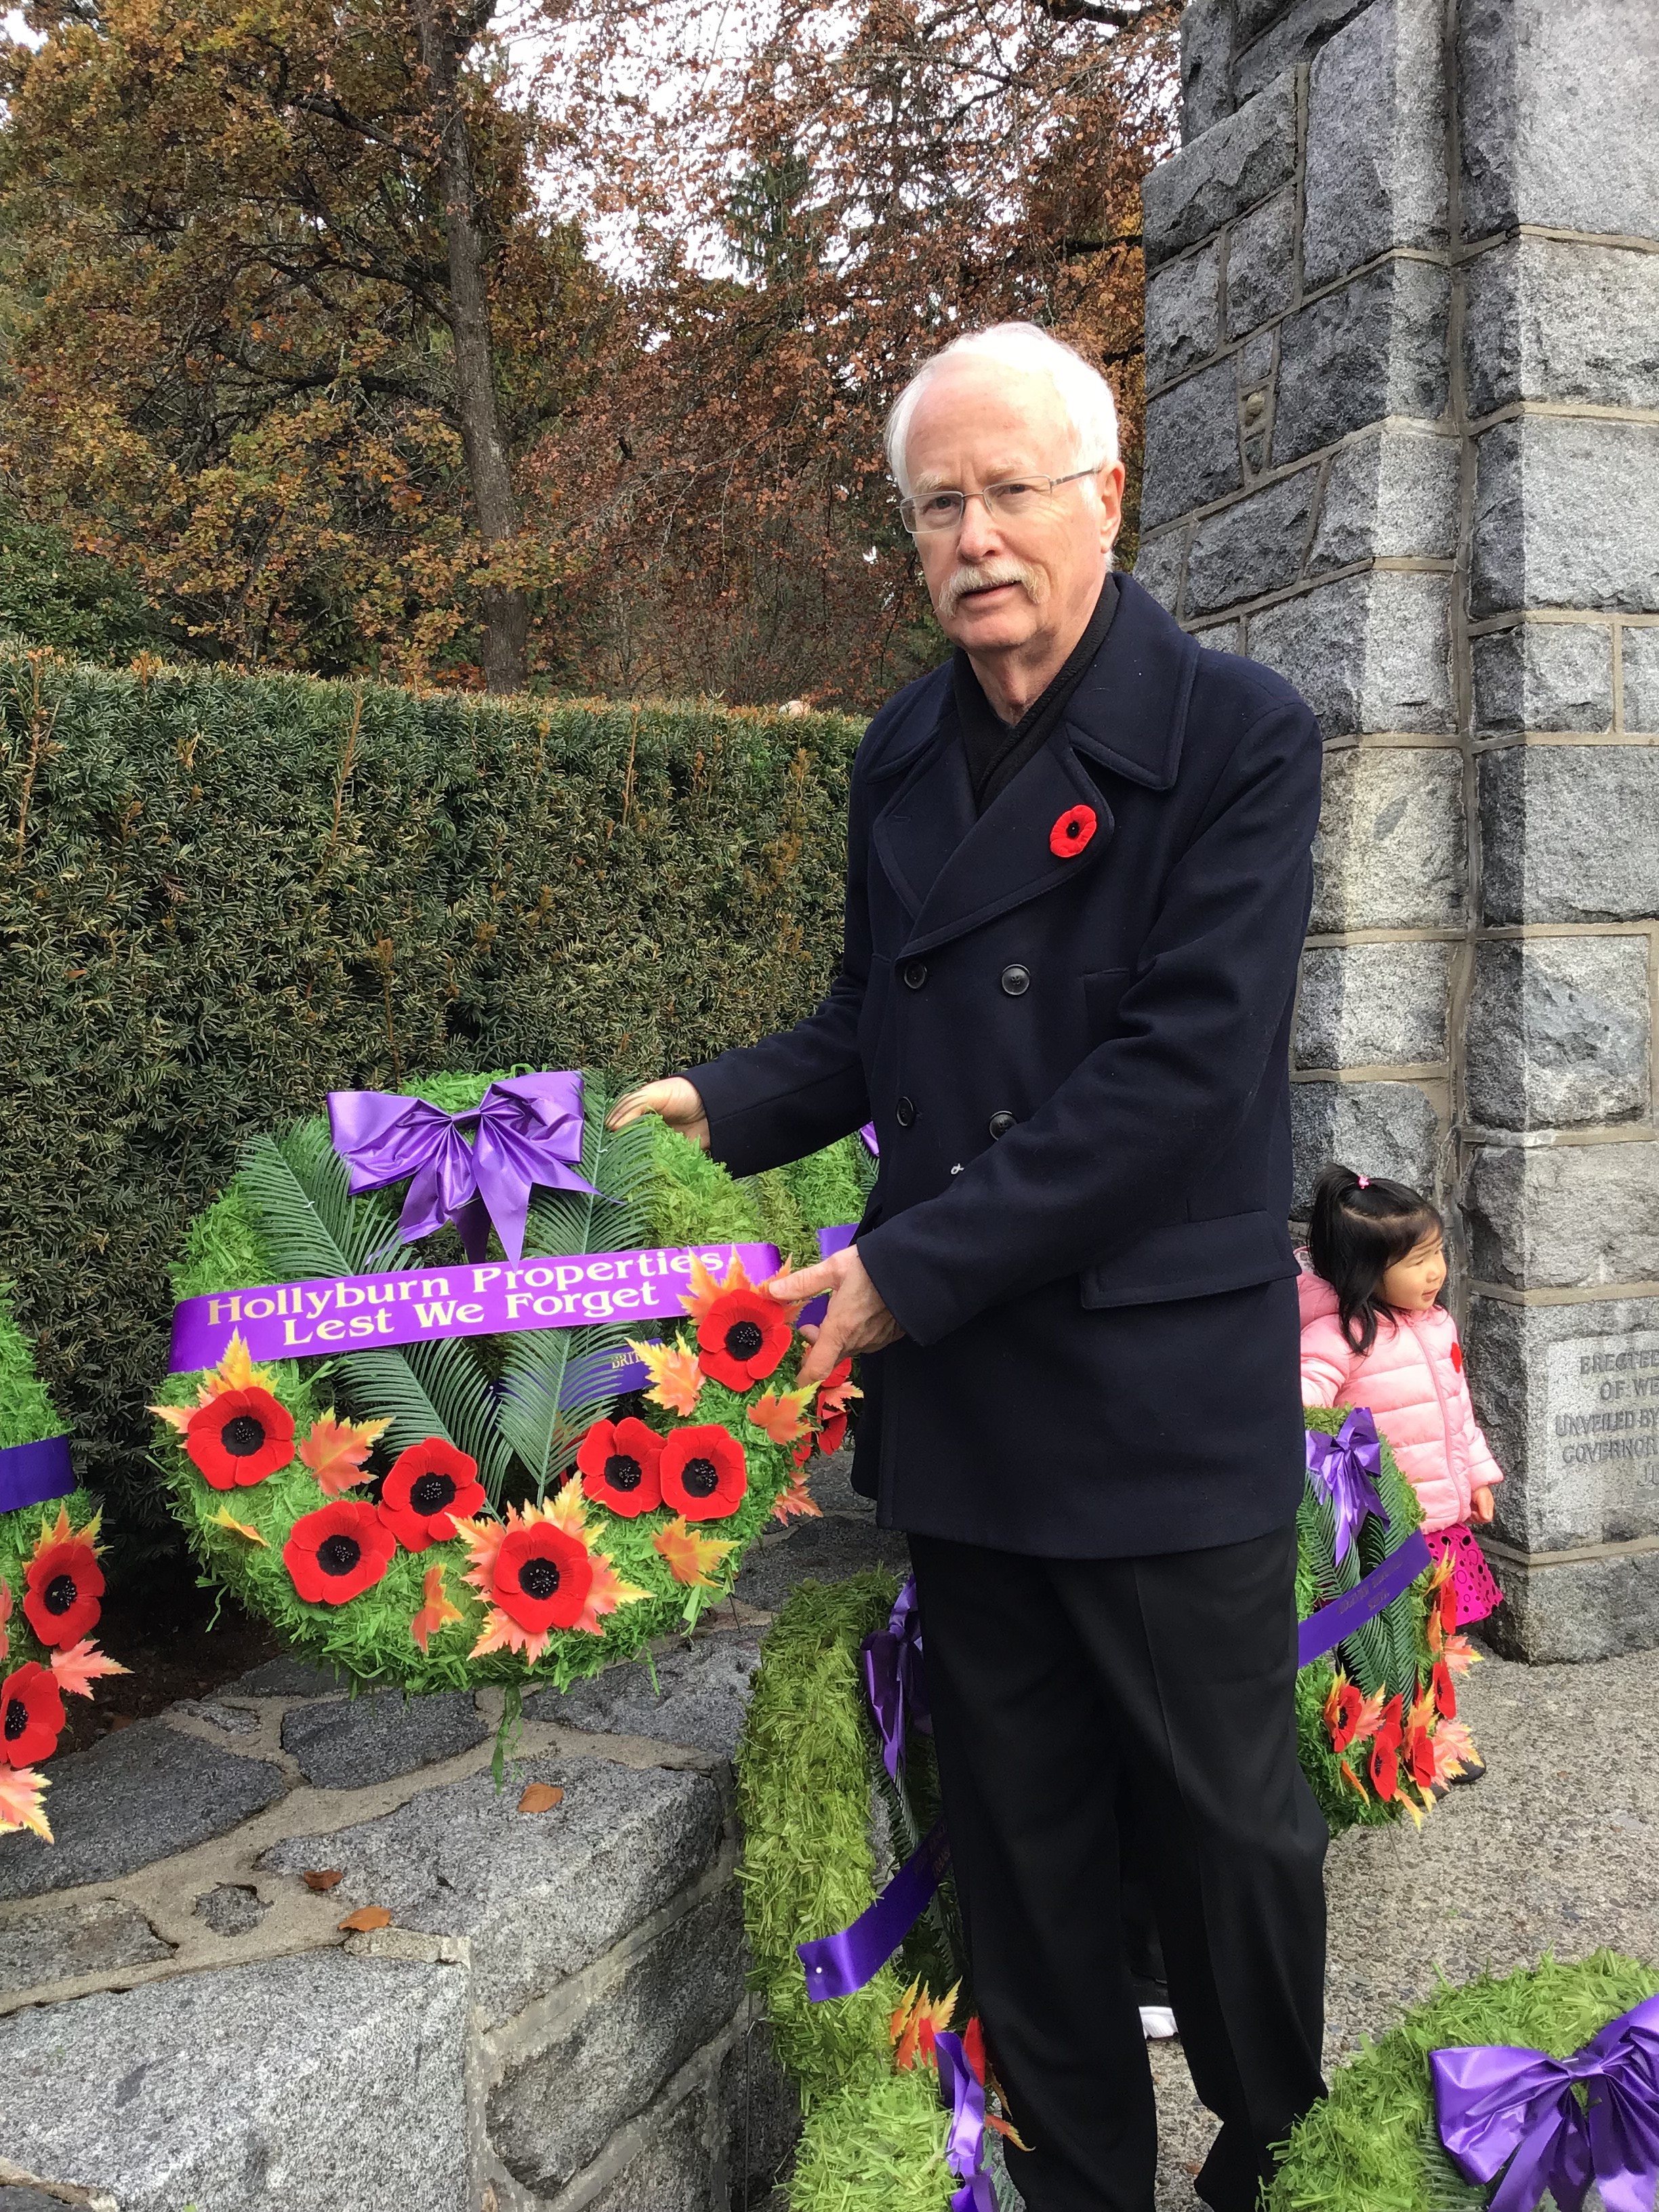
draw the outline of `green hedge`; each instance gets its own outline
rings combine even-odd
[[[622,1079],[672,1067],[764,1033],[809,1009],[830,977],[839,945],[845,787],[859,726],[844,720],[683,705],[514,702],[206,670],[109,671],[0,647],[0,1090],[9,1106],[0,1161],[0,1277],[12,1277],[44,1380],[81,1440],[80,1465],[127,1522],[162,1523],[143,1403],[166,1360],[170,1261],[252,1133],[317,1110],[329,1088],[404,1085],[425,1073],[514,1064],[603,1066]]]

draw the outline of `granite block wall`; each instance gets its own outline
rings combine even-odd
[[[1478,1404],[1508,1472],[1488,1549],[1509,1597],[1494,1634],[1523,1656],[1581,1657],[1659,1644],[1659,1148],[1652,1067],[1659,918],[1659,11],[1650,0],[1191,0],[1182,22],[1183,145],[1146,180],[1148,459],[1138,575],[1206,647],[1249,653],[1294,681],[1318,713],[1327,744],[1326,798],[1293,1053],[1297,1206],[1329,1157],[1432,1189],[1454,1224],[1454,1284]]]

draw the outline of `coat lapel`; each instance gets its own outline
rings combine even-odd
[[[965,759],[946,692],[933,740],[872,828],[880,861],[912,918],[913,929],[900,957],[921,954],[1099,865],[1115,829],[1113,814],[1091,762],[1146,788],[1165,790],[1175,782],[1198,647],[1140,586],[1120,578],[1121,602],[1108,639],[1074,694],[1060,727],[977,820]],[[1048,841],[1056,824],[1079,804],[1093,809],[1097,827],[1082,853],[1056,857]]]

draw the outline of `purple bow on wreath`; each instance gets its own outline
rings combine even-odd
[[[1375,1484],[1381,1472],[1381,1442],[1372,1413],[1367,1407],[1354,1407],[1334,1438],[1314,1431],[1306,1435],[1306,1464],[1329,1498],[1335,1517],[1335,1556],[1339,1563],[1347,1556],[1366,1517],[1376,1517],[1388,1527],[1388,1516]]]
[[[892,1611],[887,1630],[874,1632],[864,1640],[862,1652],[865,1680],[872,1713],[881,1739],[884,1765],[896,1784],[903,1760],[907,1730],[913,1726],[924,1734],[932,1732],[922,1663],[922,1641],[914,1576],[906,1581]]]
[[[1489,2212],[1535,2212],[1547,2191],[1560,2212],[1581,2212],[1590,2183],[1596,2184],[1606,2212],[1653,2212],[1659,2183],[1659,1996],[1619,2016],[1567,2061],[1518,2045],[1439,2049],[1430,2055],[1440,2138],[1467,2179],[1487,2184],[1508,2164],[1503,2180],[1491,2198]],[[1575,2086],[1588,2093],[1582,2104]]]
[[[945,2154],[951,2171],[963,2185],[951,2196],[951,2212],[999,2212],[991,2179],[982,2171],[986,2124],[985,2093],[969,2063],[962,2038],[949,2031],[936,2035],[935,2050],[942,2091],[951,2100],[952,2114]]]
[[[583,1127],[582,1078],[573,1072],[514,1076],[490,1083],[477,1107],[453,1115],[425,1099],[372,1091],[330,1092],[328,1103],[333,1146],[349,1169],[350,1193],[356,1196],[410,1179],[398,1226],[404,1240],[411,1243],[449,1221],[455,1223],[471,1261],[483,1259],[492,1222],[510,1261],[520,1260],[532,1186],[601,1195],[574,1170],[581,1157]],[[469,1125],[477,1133],[470,1144],[463,1132]]]

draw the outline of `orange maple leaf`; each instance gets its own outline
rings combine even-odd
[[[198,1407],[193,1407],[156,1404],[149,1407],[148,1410],[181,1433],[187,1432],[191,1418]]]
[[[1364,1697],[1358,1713],[1349,1741],[1355,1747],[1374,1735],[1383,1721],[1388,1702],[1385,1693],[1378,1692]]]
[[[100,1555],[106,1548],[97,1542],[101,1526],[101,1509],[94,1512],[90,1520],[78,1529],[71,1526],[66,1506],[60,1504],[55,1524],[43,1514],[40,1534],[33,1547],[32,1557],[37,1559],[51,1546],[76,1539],[90,1546],[95,1555]]]
[[[771,1516],[783,1522],[796,1516],[822,1517],[822,1508],[812,1497],[805,1475],[801,1472],[792,1473],[791,1480],[774,1502]]]
[[[574,1629],[597,1634],[600,1632],[600,1617],[616,1611],[620,1606],[646,1600],[652,1593],[627,1582],[616,1571],[608,1556],[592,1552],[593,1576],[584,1611],[573,1626]]]
[[[1479,1755],[1470,1730],[1464,1722],[1455,1719],[1443,1719],[1435,1733],[1433,1740],[1437,1779],[1446,1784],[1455,1780],[1465,1765],[1476,1759]]]
[[[1338,1761],[1340,1775],[1363,1801],[1368,1800],[1368,1792],[1347,1760],[1344,1759]]]
[[[53,1842],[52,1832],[43,1809],[43,1796],[50,1783],[37,1770],[27,1767],[12,1768],[0,1764],[0,1834],[27,1828],[48,1843]]]
[[[524,1629],[500,1608],[492,1607],[487,1613],[483,1628],[470,1655],[474,1658],[504,1648],[523,1655],[527,1666],[533,1666],[544,1654],[553,1632],[550,1629],[533,1632]]]
[[[314,1421],[307,1436],[298,1446],[298,1458],[314,1474],[325,1496],[334,1498],[368,1479],[362,1470],[373,1446],[392,1424],[389,1418],[362,1423],[340,1422],[332,1406]]]
[[[865,1394],[850,1380],[850,1373],[847,1378],[834,1385],[827,1383],[820,1387],[818,1396],[818,1413],[821,1419],[827,1414],[844,1412],[851,1401],[862,1398]]]
[[[1462,1678],[1472,1666],[1480,1662],[1484,1656],[1473,1644],[1466,1635],[1457,1632],[1447,1638],[1443,1654],[1443,1661],[1455,1678]]]
[[[653,1386],[646,1394],[648,1401],[676,1413],[688,1416],[695,1410],[704,1380],[695,1353],[683,1346],[651,1344],[628,1340],[629,1349],[641,1358],[651,1375]]]
[[[700,1319],[716,1298],[733,1290],[758,1288],[750,1283],[740,1257],[734,1254],[725,1283],[717,1283],[697,1254],[691,1254],[690,1291],[680,1293],[680,1302],[692,1318]]]
[[[225,1392],[257,1387],[269,1389],[274,1378],[270,1370],[254,1368],[245,1340],[237,1331],[232,1337],[218,1367],[203,1376],[198,1385],[198,1404],[204,1404]],[[169,1413],[162,1416],[170,1419],[174,1417]]]
[[[782,1448],[793,1443],[807,1432],[806,1410],[814,1395],[811,1386],[801,1389],[764,1393],[748,1408],[748,1421],[761,1430],[773,1443]]]
[[[127,1674],[131,1671],[104,1654],[90,1638],[84,1638],[69,1649],[53,1650],[50,1656],[51,1668],[61,1690],[90,1698],[93,1693],[89,1684],[100,1677]]]
[[[441,1564],[427,1568],[423,1584],[424,1603],[410,1621],[411,1634],[424,1656],[431,1636],[447,1625],[462,1620],[462,1610],[448,1601],[444,1592],[444,1570]]]
[[[262,1548],[270,1548],[267,1540],[254,1526],[234,1518],[226,1505],[222,1504],[216,1511],[207,1516],[210,1522],[240,1536]]]
[[[708,1570],[717,1569],[736,1546],[733,1540],[701,1536],[678,1514],[653,1537],[653,1547],[662,1556],[677,1582],[692,1588],[712,1588],[716,1586]]]
[[[933,2059],[937,2033],[948,2029],[960,1987],[959,1982],[943,1998],[934,1998],[922,1989],[918,1981],[913,1981],[890,2021],[890,2039],[895,2046],[894,2063],[898,2070],[911,2070],[920,2058]]]

